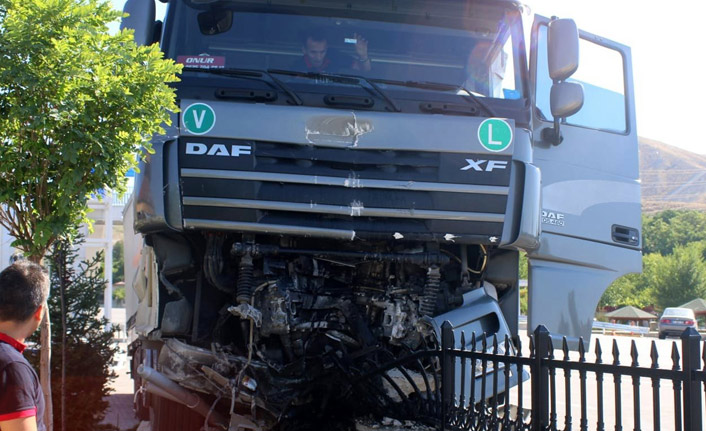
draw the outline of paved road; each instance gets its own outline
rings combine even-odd
[[[134,415],[132,404],[133,398],[133,383],[129,374],[129,370],[127,361],[121,361],[115,371],[119,376],[111,385],[113,392],[107,398],[109,402],[109,406],[103,423],[108,424],[115,425],[120,431],[135,430],[140,423]]]

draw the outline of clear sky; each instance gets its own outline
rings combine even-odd
[[[638,134],[643,137],[657,140],[693,152],[706,155],[706,128],[700,127],[706,123],[706,79],[702,78],[706,71],[704,23],[706,16],[706,0],[671,0],[667,1],[645,0],[524,0],[531,12],[549,17],[573,18],[581,29],[629,46],[632,52]],[[125,0],[111,0],[117,9],[121,9]],[[599,65],[583,64],[579,67],[600,67]]]

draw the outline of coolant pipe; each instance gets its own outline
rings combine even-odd
[[[142,364],[138,368],[137,372],[142,378],[153,385],[159,390],[166,392],[170,396],[164,397],[171,400],[176,401],[194,410],[201,415],[205,417],[209,416],[209,422],[213,425],[224,429],[228,429],[228,421],[219,413],[215,411],[211,411],[210,405],[197,395],[180,386],[162,374],[152,368]]]

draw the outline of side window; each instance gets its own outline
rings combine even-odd
[[[567,124],[620,133],[627,132],[623,58],[620,52],[597,44],[582,38],[579,45],[580,58],[578,71],[568,81],[582,83],[584,90],[584,105],[578,113],[565,119]],[[547,62],[547,26],[541,26],[539,30],[539,40],[537,56],[537,78],[536,89],[537,107],[548,121],[552,121],[549,99],[552,82],[549,76]]]
[[[515,72],[513,58],[513,50],[512,38],[508,38],[499,54],[492,63],[490,68],[491,76],[491,93],[492,97],[510,99],[519,99],[521,94],[517,87],[517,79]]]

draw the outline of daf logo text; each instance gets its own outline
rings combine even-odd
[[[252,148],[248,145],[238,145],[212,144],[212,145],[201,143],[186,143],[186,154],[191,155],[223,156],[235,157],[239,157],[242,155],[252,155]]]

